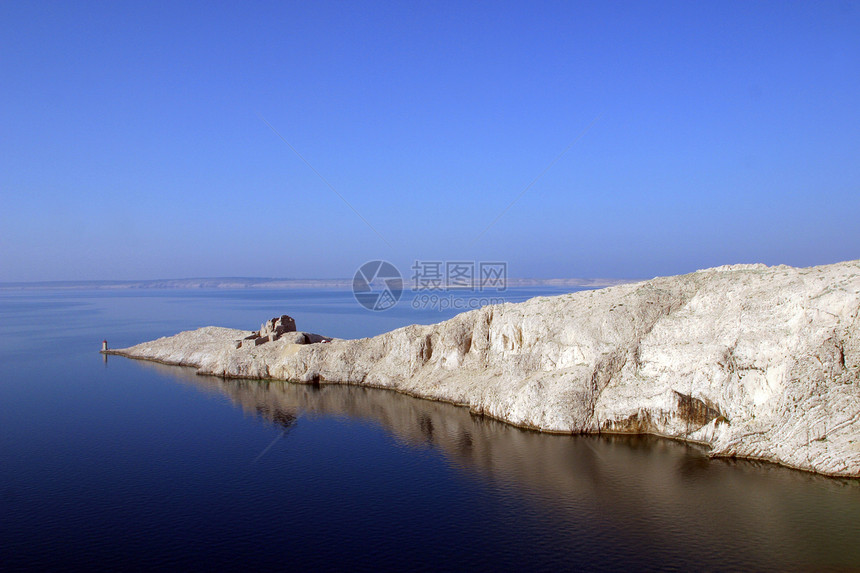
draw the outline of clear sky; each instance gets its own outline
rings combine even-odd
[[[858,2],[224,2],[22,2],[0,1],[0,281],[173,278],[215,276],[348,278],[366,260],[387,258],[407,273],[412,260],[507,261],[511,277],[652,277],[741,261],[804,266],[860,258],[860,7]],[[267,121],[308,161],[309,167],[266,125]],[[314,168],[376,231],[372,229],[316,175]]]

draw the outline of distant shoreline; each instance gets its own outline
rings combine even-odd
[[[0,283],[0,291],[21,290],[47,290],[51,289],[78,290],[124,290],[147,289],[294,289],[337,288],[348,289],[352,287],[353,279],[298,279],[225,277],[223,278],[205,278],[105,281],[55,281],[33,282],[10,282]],[[555,278],[551,279],[529,278],[507,278],[507,288],[530,287],[573,287],[600,288],[635,282],[642,279],[588,278]],[[406,279],[403,286],[408,288],[410,283]]]

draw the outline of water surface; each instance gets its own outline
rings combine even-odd
[[[860,483],[826,478],[765,464],[708,459],[703,449],[649,437],[581,437],[542,435],[471,415],[466,409],[378,390],[344,386],[311,387],[278,382],[230,381],[195,375],[193,370],[98,355],[102,337],[119,347],[211,323],[247,329],[285,311],[296,317],[299,328],[342,337],[366,336],[413,322],[431,323],[451,315],[400,307],[387,314],[363,311],[345,291],[0,291],[0,569],[88,567],[94,569],[183,567],[227,569],[348,569],[649,570],[860,570]],[[554,291],[530,290],[507,293],[514,300]]]

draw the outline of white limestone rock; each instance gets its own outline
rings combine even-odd
[[[472,411],[522,426],[550,432],[643,432],[709,444],[713,455],[756,458],[829,475],[860,476],[860,261],[803,269],[757,265],[733,265],[603,289],[485,307],[435,325],[412,325],[372,338],[299,345],[285,337],[254,347],[234,343],[250,332],[210,327],[111,352],[137,358],[194,366],[202,373],[231,377],[280,379],[301,382],[333,382],[390,388],[413,395],[467,405]]]
[[[273,318],[262,323],[260,330],[258,332],[261,337],[279,338],[283,333],[296,332],[296,324],[294,319],[287,315],[281,315],[283,316]]]

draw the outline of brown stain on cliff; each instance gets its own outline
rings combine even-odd
[[[678,400],[677,411],[680,418],[691,426],[697,429],[705,425],[715,418],[720,417],[721,413],[701,400],[693,397],[689,395],[674,391]]]

